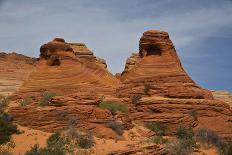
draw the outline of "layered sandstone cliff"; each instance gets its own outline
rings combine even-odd
[[[134,94],[144,95],[144,85],[149,84],[151,88],[150,95],[155,95],[164,97],[177,98],[185,98],[208,99],[212,99],[212,96],[210,92],[199,87],[187,74],[184,70],[178,57],[173,44],[169,37],[168,33],[166,32],[154,30],[150,30],[143,33],[143,35],[140,40],[139,47],[139,54],[133,54],[127,61],[124,72],[121,76],[121,79],[124,85],[118,89],[119,93],[119,96],[126,96],[128,97]]]
[[[66,43],[62,38],[56,38],[48,43],[41,46],[40,51],[40,58],[36,66],[36,70],[30,76],[28,80],[24,82],[20,89],[16,94],[19,96],[23,96],[24,94],[31,95],[37,95],[44,91],[51,91],[62,95],[74,93],[80,93],[85,92],[87,97],[89,93],[90,94],[96,94],[105,95],[114,93],[115,88],[120,82],[107,70],[105,61],[94,56],[92,52],[84,44],[78,43]]]
[[[14,92],[18,90],[18,89],[22,84],[27,79],[31,72],[35,69],[36,60],[37,59],[28,57],[15,53],[10,53],[8,54],[4,53],[0,53],[0,94],[3,95],[10,95]]]
[[[81,121],[77,127],[84,130],[90,130],[98,136],[111,138],[115,136],[114,132],[110,129],[105,127],[105,122],[116,118],[121,121],[126,129],[130,128],[133,122],[140,124],[147,122],[159,122],[167,126],[166,134],[171,135],[175,134],[177,128],[181,125],[190,126],[196,128],[206,128],[215,131],[221,136],[227,138],[232,138],[232,119],[230,106],[224,102],[213,97],[211,92],[200,87],[190,78],[184,70],[178,57],[173,44],[170,39],[168,33],[162,31],[152,30],[144,32],[139,44],[139,52],[134,54],[127,60],[125,69],[121,75],[114,76],[107,70],[105,61],[94,56],[93,52],[90,51],[85,44],[79,43],[68,43],[63,39],[57,38],[50,42],[41,46],[40,53],[40,58],[36,65],[35,70],[28,78],[14,95],[16,99],[32,97],[34,102],[31,105],[24,107],[17,106],[13,107],[9,111],[18,123],[33,128],[51,132],[59,130],[66,129],[68,125],[68,121],[72,116],[77,118]],[[105,100],[111,100],[127,104],[129,111],[127,114],[117,113],[115,117],[108,110],[103,110],[98,107],[99,100],[103,95]],[[44,91],[56,92],[57,96],[52,98],[52,102],[58,102],[65,103],[61,106],[38,107],[38,100]],[[136,101],[136,105],[133,101],[134,96],[142,97]]]

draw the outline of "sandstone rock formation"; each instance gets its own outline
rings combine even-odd
[[[122,73],[114,76],[107,70],[105,61],[94,56],[93,52],[90,51],[84,43],[68,43],[63,39],[57,38],[50,42],[41,46],[41,51],[40,58],[36,65],[35,69],[19,89],[13,96],[17,99],[30,97],[34,100],[31,105],[24,107],[12,107],[9,111],[18,123],[33,128],[51,132],[67,128],[68,123],[68,119],[74,116],[81,120],[78,128],[85,130],[90,130],[100,137],[105,137],[110,138],[115,137],[115,133],[104,126],[105,122],[113,118],[123,122],[125,129],[131,128],[132,122],[140,124],[147,122],[159,122],[167,126],[166,134],[171,135],[175,134],[176,130],[180,125],[191,126],[195,129],[200,128],[206,128],[217,132],[221,137],[232,138],[232,118],[231,116],[232,112],[228,104],[222,101],[213,98],[211,92],[200,87],[190,78],[184,70],[178,57],[174,47],[167,32],[151,30],[145,32],[141,38],[139,45],[140,49],[139,53],[134,54],[127,60],[125,69]],[[118,113],[114,116],[106,110],[99,109],[98,105],[99,101],[102,96],[107,100],[121,102],[128,105],[130,111],[126,114]],[[61,106],[38,107],[38,101],[44,91],[54,92],[58,95],[52,98],[51,103],[65,103]],[[136,100],[136,103],[132,100],[135,95],[142,97]]]
[[[223,101],[230,105],[231,108],[232,106],[232,94],[230,92],[226,91],[212,91],[213,96],[215,99]]]
[[[140,40],[139,49],[139,54],[134,54],[128,59],[123,73],[121,79],[124,85],[118,89],[119,93],[119,96],[125,96],[129,97],[136,94],[144,95],[144,85],[148,83],[151,87],[150,95],[154,95],[173,98],[189,98],[208,99],[212,99],[212,96],[210,92],[199,87],[187,74],[184,70],[179,59],[177,55],[173,44],[169,38],[168,33],[162,31],[152,30],[144,32]]]
[[[4,53],[0,53],[0,94],[3,95],[10,95],[14,92],[18,90],[18,89],[25,80],[27,80],[27,79],[31,72],[35,69],[36,60],[37,59],[28,57],[15,53],[10,53],[8,54]]]
[[[101,59],[96,58],[90,50],[84,44],[78,43],[66,43],[63,39],[56,39],[41,46],[40,51],[40,59],[36,67],[36,71],[30,74],[29,80],[27,80],[16,94],[18,96],[25,96],[23,95],[32,96],[36,94],[36,92],[39,96],[41,92],[45,91],[51,91],[62,95],[74,93],[78,93],[85,92],[87,97],[89,93],[90,94],[99,94],[99,96],[111,94],[115,91],[115,88],[120,82],[107,70],[105,61]]]

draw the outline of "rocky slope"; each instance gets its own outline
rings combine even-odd
[[[200,128],[207,128],[216,132],[222,137],[227,138],[232,138],[232,120],[231,116],[232,112],[228,104],[222,101],[213,98],[211,92],[200,87],[187,75],[183,68],[168,34],[162,31],[151,30],[145,32],[141,38],[139,45],[140,51],[132,55],[127,61],[125,69],[121,75],[114,76],[107,70],[105,61],[94,56],[92,52],[83,43],[67,43],[64,39],[58,38],[41,46],[40,51],[40,59],[26,81],[21,86],[13,95],[16,103],[20,99],[31,97],[33,102],[30,105],[22,107],[16,105],[10,108],[9,112],[20,125],[26,126],[45,131],[52,132],[59,130],[67,129],[69,119],[74,118],[79,120],[77,127],[79,130],[92,131],[97,137],[114,138],[117,136],[111,129],[106,127],[105,123],[110,120],[115,119],[122,122],[125,129],[130,129],[134,123],[143,125],[146,122],[159,122],[167,126],[166,134],[171,135],[175,134],[176,130],[180,125],[191,126],[195,129]],[[127,105],[129,109],[128,113],[118,113],[114,116],[107,110],[99,109],[98,104],[102,99],[107,100],[121,102]],[[59,106],[37,106],[42,93],[47,91],[58,94],[50,100],[53,103],[64,103]],[[142,97],[137,99],[136,104],[132,99],[136,96]]]
[[[27,80],[27,79],[30,74],[35,68],[36,63],[36,59],[35,58],[31,58],[15,53],[11,53],[7,54],[2,52],[3,53],[0,53],[0,93],[2,95],[9,95],[18,90],[18,89],[25,80]]]

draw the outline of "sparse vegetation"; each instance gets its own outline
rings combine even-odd
[[[149,84],[145,84],[144,87],[144,91],[145,95],[149,95],[150,89],[151,89],[151,85]]]
[[[128,112],[128,106],[125,104],[115,102],[111,101],[102,101],[99,105],[100,108],[104,109],[108,109],[111,113],[113,115],[115,115],[117,111],[123,112],[124,113]]]
[[[34,145],[30,150],[25,153],[25,155],[64,155],[68,153],[72,153],[74,151],[73,148],[74,148],[71,142],[67,137],[63,136],[59,133],[53,133],[47,140],[47,146],[43,148],[40,148],[38,144]]]
[[[78,140],[77,138],[78,145],[79,147],[87,149],[90,148],[94,145],[94,141],[93,137],[91,133],[86,133],[88,134],[83,134],[79,135]]]
[[[122,123],[115,121],[110,121],[106,123],[105,126],[112,129],[114,131],[119,135],[122,135],[123,133],[124,128],[122,124]]]
[[[36,144],[33,146],[32,146],[30,150],[26,151],[27,152],[23,155],[46,155],[43,149],[38,146],[40,145]]]
[[[14,154],[10,151],[15,147],[15,143],[12,141],[7,142],[6,144],[2,145],[0,145],[0,155],[12,155]]]
[[[177,139],[176,140],[171,142],[172,143],[167,144],[166,149],[170,152],[175,155],[188,155],[192,153],[196,147],[197,147],[196,142],[194,135],[193,129],[191,127],[187,127],[181,126],[177,129],[176,137],[177,135]]]
[[[194,135],[193,129],[190,127],[180,126],[177,130],[176,135],[178,139],[193,139]]]
[[[149,139],[150,141],[151,142],[157,144],[164,144],[170,142],[166,139],[162,137],[164,136],[153,136]]]
[[[9,116],[5,111],[5,110],[9,103],[9,97],[2,97],[0,101],[0,145],[4,144],[10,141],[11,139],[11,135],[15,133],[19,133],[19,132],[16,125],[14,124],[13,123],[12,117]]]
[[[145,126],[152,131],[156,133],[157,136],[161,136],[165,135],[166,126],[160,123],[156,122],[148,122],[144,124],[146,125]]]
[[[56,96],[56,94],[51,92],[46,91],[46,92],[43,93],[40,100],[39,101],[39,105],[41,106],[45,106],[52,105],[51,100],[52,98]]]
[[[213,146],[217,148],[218,152],[222,155],[231,155],[232,153],[232,142],[230,141],[231,142],[226,142],[222,140],[213,132],[206,129],[199,129],[197,132],[196,137],[199,142],[204,146],[210,147]]]
[[[149,122],[145,123],[145,126],[150,130],[154,132],[155,132],[156,135],[151,137],[149,140],[150,142],[158,144],[163,144],[168,142],[168,140],[163,138],[163,137],[165,134],[166,126],[163,124],[156,122]]]
[[[17,131],[17,127],[14,123],[13,125],[12,119],[8,114],[4,113],[3,113],[1,114],[0,115],[0,145],[6,143],[10,141],[11,137],[11,135],[15,133],[19,133],[18,129]]]
[[[198,115],[197,111],[193,111],[195,110],[192,111],[188,114],[190,114],[194,120],[195,121],[199,120],[198,119]]]
[[[136,107],[138,105],[141,98],[141,96],[139,95],[133,95],[131,99],[132,105],[133,103]]]
[[[188,144],[188,141],[182,140],[177,140],[173,141],[169,143],[167,143],[166,147],[165,147],[167,151],[171,153],[173,155],[189,155],[193,153],[193,149],[191,145]]]
[[[8,96],[1,96],[0,101],[0,114],[3,113],[4,113],[4,111],[9,104],[10,101],[10,97]]]
[[[31,98],[24,98],[26,99],[22,99],[19,101],[19,105],[22,106],[26,106],[30,104],[31,104],[32,101]]]

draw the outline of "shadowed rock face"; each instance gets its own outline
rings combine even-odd
[[[151,30],[143,33],[143,35],[140,40],[139,47],[139,54],[134,54],[128,59],[126,64],[125,69],[121,77],[121,81],[122,81],[124,85],[118,89],[118,96],[126,96],[128,97],[134,94],[144,95],[144,85],[149,84],[151,87],[150,91],[150,95],[154,95],[166,97],[177,98],[185,98],[208,99],[212,99],[212,96],[210,92],[199,87],[187,74],[184,70],[178,57],[172,42],[171,41],[167,32],[159,31],[155,30]]]
[[[68,52],[73,53],[73,50],[69,44],[65,42],[65,40],[61,38],[55,38],[54,40],[48,43],[41,46],[40,49],[40,58],[48,59],[53,55],[58,55],[58,53],[62,51],[64,52]]]

